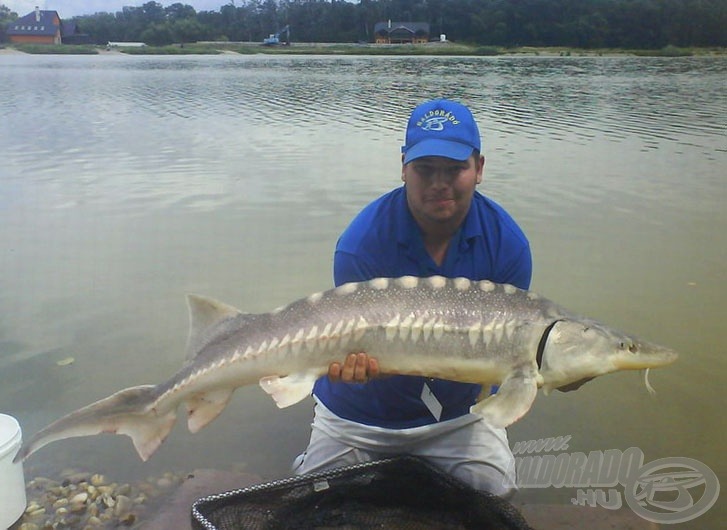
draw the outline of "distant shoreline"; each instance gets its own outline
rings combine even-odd
[[[115,54],[138,55],[193,55],[228,54],[251,55],[259,54],[274,55],[352,55],[375,56],[527,56],[560,57],[635,56],[670,57],[705,56],[727,56],[727,48],[679,48],[671,46],[655,50],[611,49],[584,49],[560,47],[526,47],[506,48],[494,46],[476,46],[444,42],[438,42],[420,45],[401,45],[318,43],[294,43],[288,46],[267,46],[253,42],[199,42],[187,44],[158,47],[150,46],[125,48],[121,45],[108,50],[106,46],[94,45],[2,45],[0,55],[17,54],[57,54],[72,55]]]

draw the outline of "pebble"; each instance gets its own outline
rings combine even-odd
[[[172,482],[166,477],[163,477],[157,481],[157,486],[163,489],[167,489],[172,486]]]
[[[151,477],[138,483],[115,483],[103,474],[72,470],[64,470],[56,480],[46,477],[37,477],[27,482],[26,495],[28,500],[25,512],[19,521],[12,526],[12,530],[49,530],[69,528],[88,530],[125,528],[135,527],[156,515],[156,509],[161,501],[171,493],[185,479],[186,474],[165,473],[160,477]]]
[[[88,493],[86,492],[76,494],[68,501],[72,504],[85,504],[88,499]]]

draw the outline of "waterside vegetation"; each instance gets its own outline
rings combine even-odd
[[[606,49],[627,49],[662,50],[670,46],[680,48],[727,47],[727,2],[720,0],[524,0],[509,2],[494,0],[363,0],[356,2],[336,0],[237,0],[220,6],[216,11],[197,11],[191,6],[178,2],[165,7],[160,2],[150,1],[140,6],[128,6],[115,13],[103,12],[73,18],[76,25],[94,44],[103,45],[110,41],[135,41],[157,46],[204,41],[258,42],[289,25],[291,41],[298,43],[371,43],[375,41],[374,25],[383,21],[418,21],[429,23],[429,39],[437,41],[442,33],[450,41],[478,47],[562,47],[593,50]],[[0,1],[0,43],[4,40],[3,30],[18,16]],[[59,14],[63,19],[62,6],[58,6]]]

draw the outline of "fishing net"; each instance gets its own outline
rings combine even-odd
[[[518,510],[500,497],[475,490],[423,461],[413,457],[398,457],[390,459],[344,467],[329,471],[289,478],[203,498],[194,503],[192,510],[192,525],[197,530],[276,530],[280,529],[321,530],[337,529],[342,530],[386,529],[397,530],[461,530],[532,530]]]

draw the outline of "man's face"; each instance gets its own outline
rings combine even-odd
[[[406,185],[407,202],[412,214],[422,229],[426,231],[439,225],[453,225],[449,228],[457,227],[464,219],[468,211],[475,188],[482,180],[484,158],[472,155],[465,162],[442,157],[426,157],[417,159],[403,166],[402,179]]]

